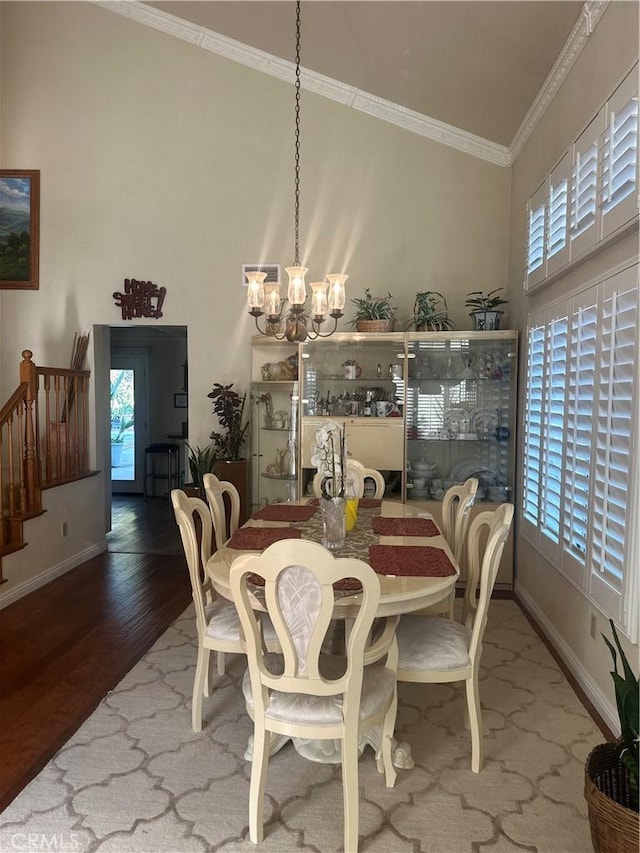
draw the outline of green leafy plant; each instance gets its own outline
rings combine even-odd
[[[233,388],[233,383],[226,385],[214,383],[213,389],[207,396],[213,400],[213,412],[217,417],[222,430],[211,432],[210,436],[216,460],[229,461],[236,461],[240,459],[242,447],[246,437],[246,433],[249,425],[248,421],[243,423],[246,393],[241,397]]]
[[[392,296],[389,292],[386,297],[373,297],[369,288],[365,288],[364,293],[364,297],[352,298],[350,301],[356,306],[351,324],[354,325],[361,320],[393,320],[395,316],[395,308],[392,304]]]
[[[639,683],[638,678],[633,672],[620,643],[613,620],[609,619],[610,624],[615,644],[620,655],[624,675],[618,673],[616,649],[608,638],[603,634],[603,638],[609,649],[613,660],[614,669],[611,673],[614,684],[616,701],[621,730],[622,750],[620,754],[620,760],[628,771],[632,805],[634,809],[638,811],[638,802],[639,730]]]
[[[197,446],[194,448],[186,442],[185,443],[189,453],[188,457],[188,461],[192,484],[203,492],[203,478],[206,473],[212,472],[214,464],[216,460],[214,449],[212,444],[208,445],[204,448]]]
[[[504,288],[498,288],[490,291],[486,294],[482,291],[474,291],[469,293],[465,302],[465,306],[471,309],[472,312],[495,311],[501,305],[507,303],[507,300],[497,295]]]
[[[454,328],[453,323],[448,316],[448,308],[446,300],[439,292],[432,291],[416,292],[413,310],[413,317],[407,325],[407,329],[450,330]]]

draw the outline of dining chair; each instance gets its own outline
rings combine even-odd
[[[243,654],[240,622],[236,608],[232,601],[217,597],[204,571],[204,567],[212,552],[212,542],[213,524],[210,509],[200,498],[187,496],[181,489],[175,489],[170,492],[175,516],[180,532],[190,577],[196,618],[198,649],[192,697],[192,729],[197,732],[202,731],[202,714],[203,696],[211,696],[210,669],[210,651],[216,650],[218,674],[223,675],[225,671],[224,654],[230,652]],[[199,522],[196,530],[196,518]]]
[[[475,517],[470,527],[467,545],[467,558],[468,578],[463,602],[462,623],[438,616],[402,615],[396,632],[399,657],[397,679],[404,682],[443,683],[465,681],[467,710],[471,734],[472,749],[471,770],[476,773],[480,771],[483,760],[481,711],[478,682],[482,643],[489,605],[506,539],[512,523],[514,509],[512,504],[502,504],[496,510],[483,512]]]
[[[222,481],[215,475],[207,472],[203,477],[203,484],[207,502],[211,513],[216,547],[217,549],[221,548],[236,531],[239,526],[240,504],[240,497],[235,485],[226,481]],[[227,517],[227,506],[225,500],[226,495],[229,503],[229,514]]]
[[[383,733],[376,757],[378,773],[384,771],[387,788],[394,786],[396,773],[392,763],[391,746],[397,707],[395,665],[397,657],[393,631],[386,631],[365,651],[365,646],[378,607],[380,587],[377,575],[365,562],[354,558],[337,558],[318,543],[302,539],[277,541],[259,555],[242,555],[233,562],[230,572],[231,591],[239,612],[246,643],[248,669],[242,685],[248,712],[255,724],[249,807],[249,836],[255,844],[263,840],[263,808],[271,734],[322,740],[342,740],[342,760],[345,852],[358,850],[358,734],[380,724]],[[356,615],[346,635],[345,656],[322,654],[322,646],[334,613],[334,583],[351,577],[361,584]],[[265,579],[264,599],[283,653],[275,655],[264,652],[256,613],[252,608],[247,583],[248,576],[255,574]]]
[[[353,459],[347,459],[347,477],[353,481],[354,497],[360,498],[364,497],[365,489],[365,481],[368,477],[373,480],[375,484],[375,491],[373,497],[382,499],[385,489],[385,480],[381,473],[375,469],[367,468],[357,460]],[[319,472],[314,475],[313,482],[313,492],[315,497],[321,497],[322,491],[322,482],[325,476]]]

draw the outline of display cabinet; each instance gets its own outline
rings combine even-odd
[[[251,501],[253,512],[267,504],[297,499],[298,495],[298,440],[299,430],[298,417],[299,405],[298,382],[298,353],[296,344],[281,344],[274,339],[263,339],[262,343],[256,344],[252,347],[251,420]]]
[[[346,425],[348,454],[368,467],[379,469],[385,478],[387,496],[402,499],[404,443],[404,388],[405,336],[401,333],[355,334],[337,333],[327,340],[320,339],[300,344],[301,437],[300,472],[302,493],[309,490],[315,470],[311,466],[311,447],[317,429],[323,419],[330,418]]]

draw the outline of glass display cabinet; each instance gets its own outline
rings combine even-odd
[[[411,333],[407,341],[406,431],[407,499],[441,501],[447,488],[475,476],[479,482],[476,504],[484,502],[499,503],[513,500],[517,332]]]
[[[400,333],[356,334],[336,333],[328,340],[319,339],[301,344],[300,375],[301,409],[301,494],[309,491],[315,469],[310,465],[311,447],[317,428],[324,419],[330,418],[346,425],[348,454],[368,467],[379,469],[385,478],[387,497],[402,499],[403,480],[405,335]]]

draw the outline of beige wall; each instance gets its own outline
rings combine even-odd
[[[37,363],[67,365],[74,331],[122,321],[111,296],[126,277],[150,280],[168,289],[161,323],[188,326],[190,440],[205,443],[213,423],[207,393],[215,381],[234,382],[242,390],[249,381],[251,321],[246,312],[240,271],[243,262],[293,262],[293,87],[87,3],[13,2],[1,4],[1,146],[3,167],[38,168],[41,172],[40,290],[32,293],[0,292],[0,399],[16,387],[19,352],[28,345]],[[392,291],[404,320],[408,319],[416,290],[435,289],[445,292],[459,328],[471,327],[462,302],[469,290],[507,285],[510,172],[312,94],[302,92],[301,259],[311,268],[310,281],[332,270],[349,272],[349,296]],[[101,449],[93,463],[101,467],[107,444],[98,442]]]
[[[583,284],[593,280],[614,265],[637,255],[638,245],[637,235],[621,242],[592,260],[583,264],[555,284],[528,297],[522,292],[527,200],[597,111],[638,58],[638,6],[634,3],[613,2],[609,5],[592,38],[512,168],[512,212],[509,266],[512,306],[519,328],[525,328],[527,311],[568,294]],[[615,718],[611,717],[613,694],[609,672],[611,659],[600,637],[600,631],[610,632],[606,619],[528,543],[521,536],[516,539],[516,588],[563,652],[567,661],[612,724]],[[591,613],[597,615],[598,629],[595,640],[590,637]],[[627,646],[633,659],[638,660],[638,646]]]

